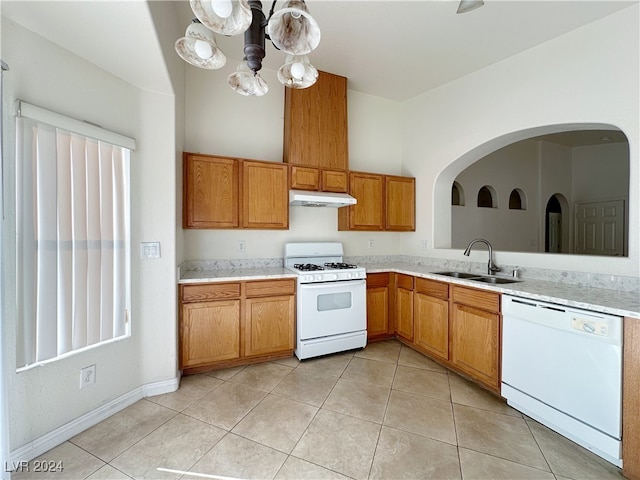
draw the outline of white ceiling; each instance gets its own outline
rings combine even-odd
[[[486,0],[483,7],[464,14],[456,14],[457,0],[372,1],[308,0],[309,11],[321,27],[322,39],[318,48],[309,56],[317,69],[347,76],[350,89],[393,100],[402,101],[480,69],[638,2],[611,0],[549,0]],[[150,91],[171,91],[163,59],[155,37],[154,25],[145,1],[88,0],[74,1],[2,1],[0,5],[3,15],[139,87]],[[193,16],[187,0],[165,2],[160,8],[169,8],[176,19],[176,31],[183,32]],[[241,36],[217,38],[228,58],[241,60],[243,40]],[[275,70],[283,63],[284,55],[268,44],[264,67]],[[272,1],[263,1],[266,14]]]

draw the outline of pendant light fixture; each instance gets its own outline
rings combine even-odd
[[[244,58],[237,71],[229,76],[229,84],[233,90],[243,95],[252,96],[260,96],[267,93],[268,85],[259,75],[266,52],[265,47],[265,39],[269,39],[275,48],[287,54],[285,63],[278,71],[278,79],[284,85],[290,88],[306,88],[317,82],[318,72],[310,63],[306,55],[315,49],[319,44],[321,35],[318,24],[309,13],[304,0],[286,0],[281,9],[274,13],[277,1],[273,1],[268,18],[264,15],[261,0],[190,0],[190,6],[196,18],[188,28],[185,36],[177,41],[175,47],[177,52],[185,61],[199,68],[220,68],[227,59],[216,44],[213,32],[228,36],[244,33]]]

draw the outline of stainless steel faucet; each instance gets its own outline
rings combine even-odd
[[[488,270],[487,268],[488,275],[492,275],[501,270],[498,266],[493,263],[492,247],[489,241],[485,239],[479,238],[471,241],[464,251],[464,256],[469,256],[472,246],[476,243],[480,242],[486,244],[488,248],[489,257],[488,264]]]

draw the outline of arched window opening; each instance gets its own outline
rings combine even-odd
[[[484,186],[478,191],[477,204],[478,207],[487,208],[495,208],[494,197],[496,192],[489,186]]]
[[[457,206],[465,206],[464,195],[464,191],[462,187],[459,183],[454,181],[452,187],[451,204]]]
[[[525,196],[523,191],[519,189],[514,189],[511,193],[509,199],[509,209],[518,210],[526,210],[526,201]]]

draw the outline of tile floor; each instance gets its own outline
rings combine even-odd
[[[294,358],[184,377],[178,392],[143,399],[43,455],[41,459],[64,460],[64,471],[53,478],[125,479],[130,478],[181,478],[181,473],[161,471],[157,468],[244,479],[584,479],[622,478],[620,470],[589,452],[522,415],[493,396],[396,341],[371,344],[366,349],[300,362]],[[199,477],[184,474],[186,479]],[[28,477],[20,473],[15,479]]]

